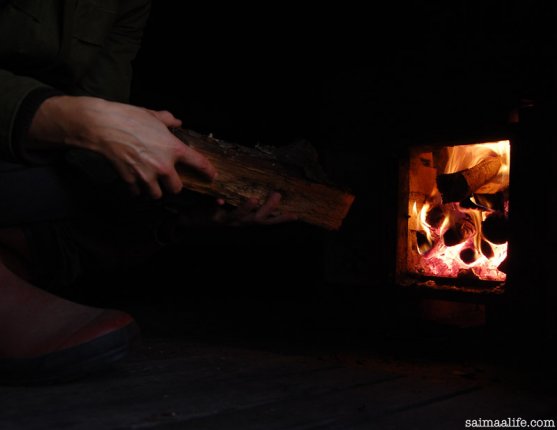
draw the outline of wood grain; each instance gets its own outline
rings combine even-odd
[[[213,182],[200,177],[197,173],[182,167],[179,172],[185,187],[193,191],[224,199],[229,204],[237,206],[249,198],[255,198],[263,202],[272,191],[280,192],[282,196],[279,210],[292,213],[301,221],[330,230],[336,230],[340,228],[355,198],[353,194],[334,185],[315,181],[304,176],[304,169],[297,165],[284,163],[273,154],[259,149],[225,142],[184,129],[176,128],[171,131],[183,142],[208,158],[218,171],[218,176]]]

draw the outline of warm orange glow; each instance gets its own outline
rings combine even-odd
[[[502,141],[447,147],[437,153],[427,153],[417,154],[411,168],[409,212],[409,246],[408,265],[411,272],[428,276],[443,277],[457,277],[462,274],[473,275],[482,280],[504,281],[507,275],[497,268],[506,257],[508,243],[494,243],[485,236],[485,220],[490,217],[494,220],[505,220],[508,215],[508,195],[510,160],[510,141]],[[502,164],[495,176],[472,191],[464,201],[444,203],[434,180],[438,175],[459,172],[473,167],[489,157],[498,157]]]

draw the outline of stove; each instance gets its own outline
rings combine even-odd
[[[396,225],[396,251],[393,280],[397,288],[422,300],[427,317],[445,319],[460,312],[455,304],[463,304],[467,316],[474,309],[479,323],[491,322],[512,333],[524,332],[533,337],[535,332],[546,338],[555,336],[556,288],[553,281],[557,238],[555,224],[556,198],[553,190],[556,152],[551,131],[551,110],[546,107],[528,104],[518,110],[512,123],[506,129],[459,139],[410,144],[398,160],[398,205]]]

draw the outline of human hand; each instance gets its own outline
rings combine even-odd
[[[34,118],[29,133],[34,148],[43,148],[50,143],[87,149],[97,152],[109,159],[121,177],[135,194],[139,194],[145,187],[150,196],[155,199],[161,198],[163,192],[176,193],[182,191],[183,185],[175,166],[180,163],[190,167],[211,180],[216,177],[216,170],[204,156],[187,146],[173,135],[167,128],[180,126],[182,122],[166,111],[156,111],[121,103],[112,102],[92,97],[55,96],[48,99],[41,105]]]
[[[233,209],[226,209],[224,206],[226,202],[222,199],[218,199],[216,203],[220,206],[213,216],[213,221],[218,224],[222,224],[232,226],[261,225],[270,225],[293,221],[299,219],[296,215],[286,212],[280,212],[278,209],[282,196],[277,192],[272,192],[262,205],[256,198],[251,198],[247,200],[241,205]]]

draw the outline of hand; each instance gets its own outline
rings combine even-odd
[[[281,194],[274,192],[269,195],[266,201],[262,205],[256,198],[251,198],[237,208],[231,209],[226,209],[222,206],[226,203],[221,199],[217,200],[217,204],[221,206],[216,212],[213,217],[213,221],[219,224],[223,224],[233,226],[258,225],[271,225],[298,220],[298,217],[290,213],[281,213],[278,209],[281,198]]]
[[[187,146],[173,135],[167,128],[180,126],[182,122],[166,111],[154,111],[130,105],[89,97],[56,96],[48,99],[41,105],[33,120],[29,134],[35,148],[43,148],[49,144],[59,144],[87,149],[100,153],[110,160],[123,180],[130,186],[132,192],[139,194],[145,187],[151,197],[157,199],[163,195],[163,190],[172,193],[179,193],[183,186],[175,165],[181,163],[195,169],[211,181],[216,175],[216,170],[205,157]]]

